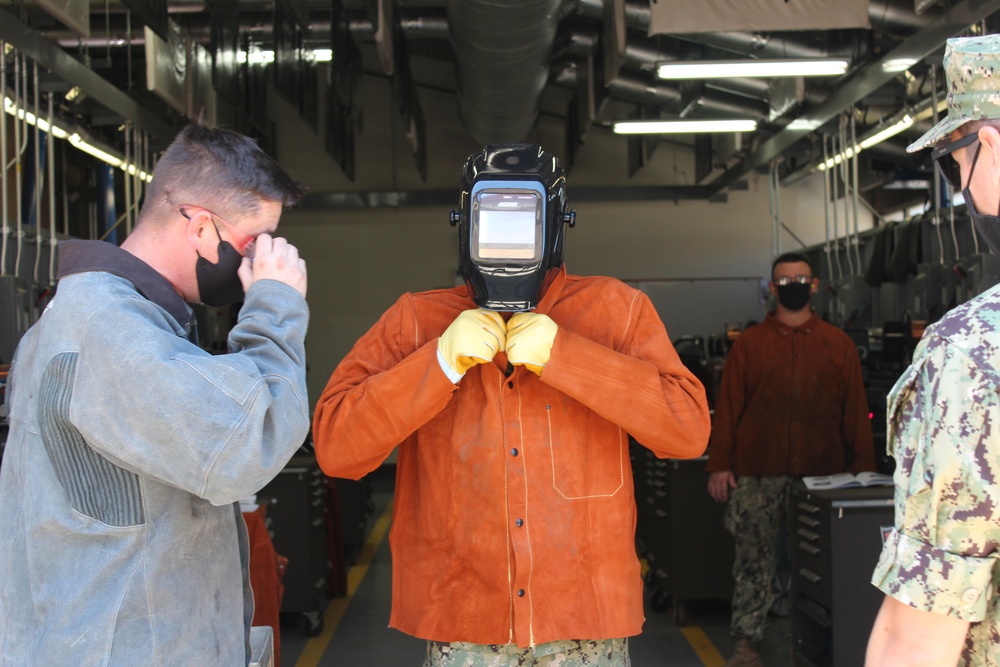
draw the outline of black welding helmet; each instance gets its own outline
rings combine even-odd
[[[537,145],[523,144],[500,144],[487,146],[467,159],[462,175],[460,212],[452,211],[451,222],[459,227],[460,272],[478,306],[487,309],[510,312],[532,310],[541,299],[547,271],[563,264],[564,223],[575,225],[575,212],[568,211],[564,172],[557,158]]]

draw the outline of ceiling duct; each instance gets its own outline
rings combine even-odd
[[[446,7],[457,74],[458,101],[461,117],[468,133],[481,144],[523,141],[534,126],[540,111],[540,96],[548,78],[550,57],[560,15],[561,0],[502,0],[447,0]]]

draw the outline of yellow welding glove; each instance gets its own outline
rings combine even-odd
[[[438,345],[439,355],[456,374],[463,375],[476,364],[489,363],[498,351],[504,348],[506,336],[506,327],[502,318],[497,312],[483,309],[471,309],[460,313],[439,338]]]
[[[558,327],[556,323],[546,315],[533,312],[522,312],[512,315],[507,324],[506,350],[509,362],[514,365],[522,365],[540,377],[544,366],[548,362]]]

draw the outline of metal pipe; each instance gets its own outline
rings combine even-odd
[[[8,171],[7,160],[7,135],[8,123],[4,114],[0,134],[0,153],[4,168],[0,174],[0,186],[2,193],[0,197],[2,209],[2,247],[0,247],[0,275],[7,275],[7,253],[9,229],[8,193],[7,176]],[[6,97],[6,43],[0,40],[0,81],[5,103]]]
[[[858,208],[859,190],[859,151],[855,149],[852,161],[853,165],[852,194],[854,226],[854,232],[853,243],[859,274],[862,269],[862,264],[859,247],[860,246],[859,231],[859,212]],[[858,145],[856,133],[856,128],[855,115],[852,109],[851,118],[851,145],[856,147]]]
[[[845,222],[844,220],[845,236],[845,252],[848,265],[849,275],[855,275],[854,264],[850,249],[850,219],[848,195],[847,191],[849,183],[848,166],[849,161],[846,157],[846,152],[848,149],[846,137],[846,118],[843,114],[840,116],[839,131],[839,135],[841,152],[845,153],[845,158],[841,160],[839,167],[840,176],[843,187],[843,199]]]
[[[771,253],[772,259],[778,256],[777,252],[778,244],[776,239],[778,232],[776,221],[775,208],[775,180],[774,175],[776,168],[776,162],[772,160],[768,173],[768,191],[770,222],[771,246]]]
[[[129,123],[127,121],[124,127],[125,143],[124,156],[125,162],[124,181],[123,185],[125,202],[125,228],[126,236],[131,234],[132,229],[131,212],[132,193],[131,190],[132,181],[127,168],[130,161],[130,156],[132,148],[132,136]]]
[[[35,284],[39,285],[39,274],[42,244],[41,229],[41,190],[43,186],[42,177],[41,160],[40,131],[38,122],[40,107],[40,100],[38,66],[37,61],[33,61],[33,96],[35,121],[33,129],[34,149],[34,168],[35,172],[33,193],[34,197],[34,228],[36,243],[36,251],[34,260],[33,277]],[[27,110],[24,114],[27,118]]]
[[[838,191],[839,189],[835,171],[832,167],[826,171],[831,172],[831,193],[832,195],[831,206],[833,213],[833,232],[834,252],[837,268],[837,275],[838,279],[842,278],[844,274],[841,262],[839,248],[839,231],[837,205]],[[836,137],[831,135],[831,155],[838,155]]]
[[[470,135],[480,144],[523,140],[534,126],[540,112],[540,97],[548,79],[548,61],[552,51],[559,15],[560,0],[535,0],[531,3],[490,0],[447,0],[445,6],[450,28],[450,38],[455,57],[460,116]]]
[[[934,186],[933,190],[934,198],[934,213],[933,222],[935,229],[939,246],[939,256],[941,265],[945,265],[945,259],[943,241],[940,225],[941,192],[940,181],[935,170],[934,173]],[[931,64],[930,73],[930,80],[932,99],[932,104],[934,123],[938,123],[938,107],[936,77],[937,66]]]
[[[14,275],[20,278],[20,263],[22,248],[22,238],[23,234],[22,223],[21,162],[20,139],[22,122],[17,113],[15,113],[15,154],[14,159],[15,175],[16,229],[17,249],[16,253]],[[24,109],[21,101],[23,57],[19,52],[15,57],[15,98],[16,112]]]
[[[828,279],[833,279],[833,268],[831,259],[830,236],[830,222],[829,209],[830,203],[829,180],[829,175],[830,169],[823,170],[823,200],[825,229],[824,252],[827,264]],[[828,161],[829,157],[826,139],[824,136],[822,143],[824,164]]]
[[[54,126],[54,110],[53,93],[49,92],[47,96],[48,100],[48,121],[50,130],[47,139],[47,159],[50,233],[49,242],[49,286],[54,286],[56,282],[55,278],[56,250],[57,243],[55,193],[55,157],[54,138],[50,129]]]
[[[64,235],[69,236],[69,199],[66,178],[62,178],[60,181],[63,205],[62,209],[63,213],[63,231]],[[66,155],[65,142],[60,142],[60,149],[61,162],[66,166]],[[94,238],[92,236],[87,238]]]

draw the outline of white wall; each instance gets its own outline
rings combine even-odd
[[[583,275],[610,275],[626,281],[649,294],[672,336],[720,334],[726,326],[764,317],[761,294],[772,260],[771,218],[766,175],[749,175],[748,190],[730,192],[727,204],[695,201],[574,202],[574,194],[590,186],[662,185],[690,184],[693,167],[690,150],[662,144],[651,162],[630,180],[627,176],[625,140],[597,127],[592,128],[567,180],[570,203],[577,212],[577,225],[567,233],[566,260],[569,271]],[[402,293],[457,284],[457,237],[448,220],[449,207],[290,210],[284,214],[280,232],[299,248],[308,265],[311,320],[308,347],[310,396],[314,403],[335,366],[353,344]],[[272,113],[278,120],[278,159],[290,172],[316,192],[382,191],[454,188],[457,208],[459,179],[464,158],[479,147],[462,131],[454,97],[438,93],[421,93],[421,103],[430,122],[427,140],[430,159],[428,183],[421,182],[404,131],[394,113],[387,82],[365,77],[365,126],[358,145],[358,179],[352,184],[324,153],[322,135],[315,135],[276,94],[271,96]],[[808,245],[823,243],[822,180],[812,177],[780,192],[781,214],[787,226]],[[529,139],[560,155],[563,143],[562,125],[552,118],[543,118]],[[788,233],[781,234],[782,251],[800,248]],[[862,212],[861,229],[870,228],[872,219]]]

